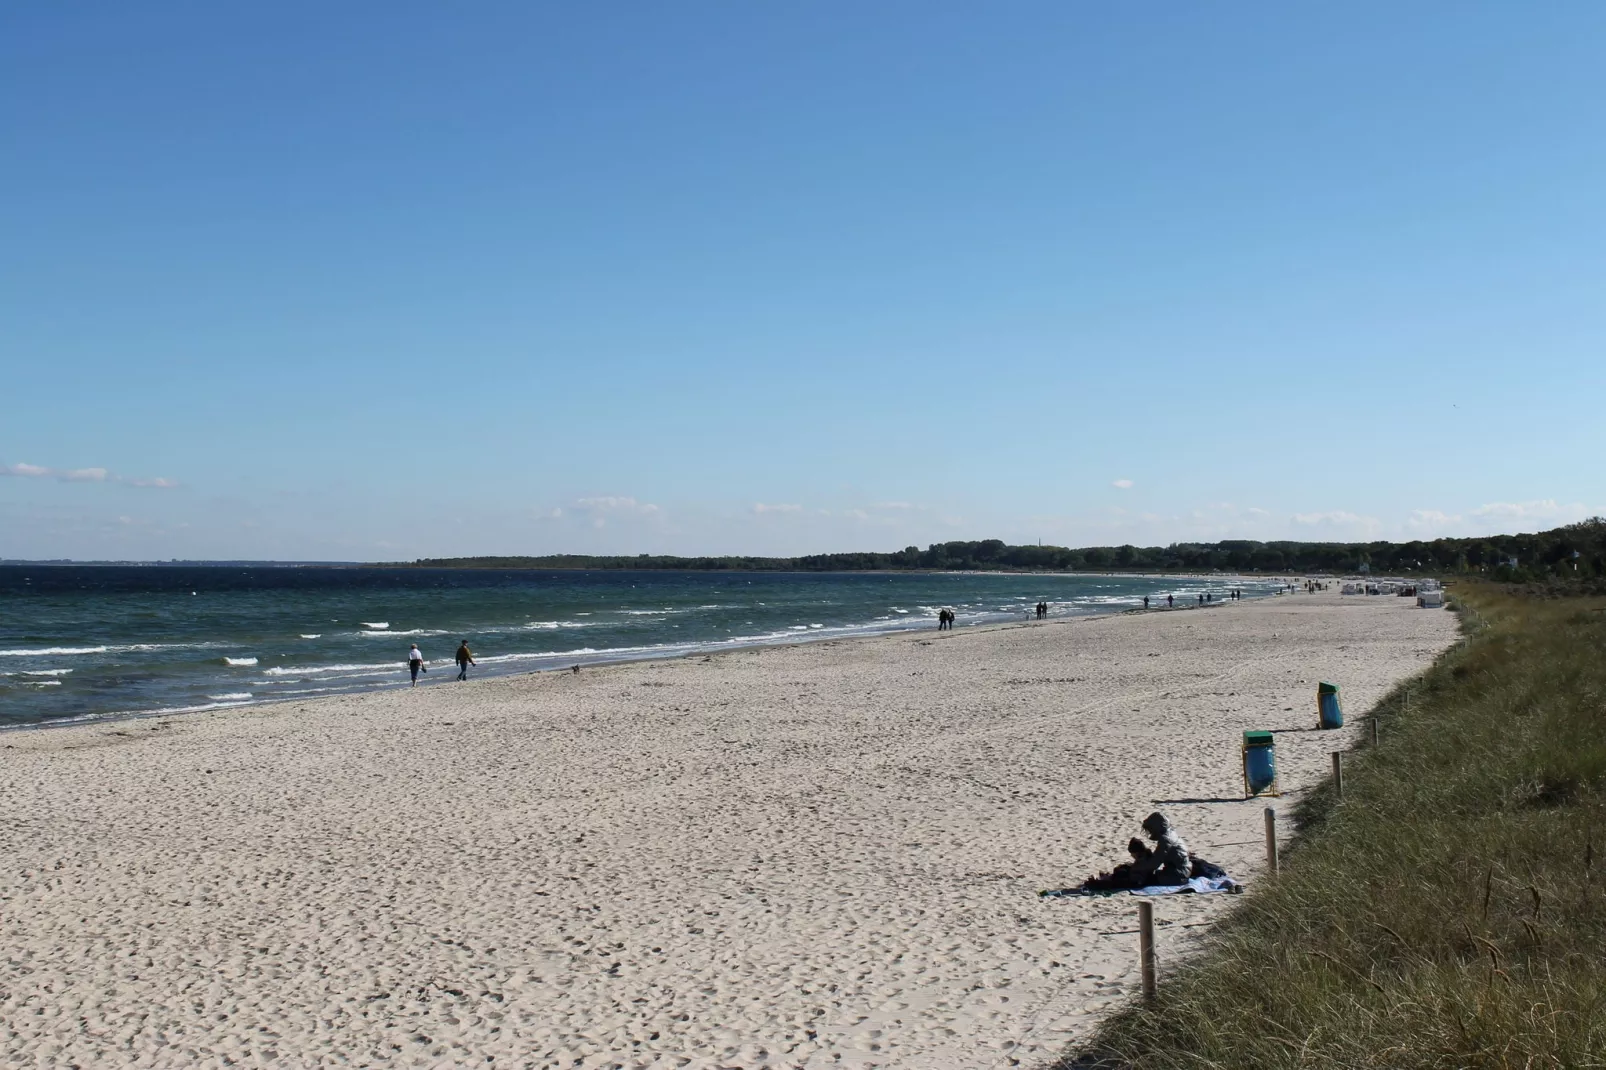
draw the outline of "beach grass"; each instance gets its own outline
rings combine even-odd
[[[1061,1060],[1058,1069],[1102,1067],[1138,1070],[1324,1067],[1606,1068],[1606,628],[1606,597],[1547,597],[1490,584],[1458,584],[1453,591],[1466,636],[1421,676],[1392,692],[1373,710],[1381,740],[1347,755],[1342,801],[1327,782],[1298,806],[1299,834],[1283,854],[1280,876],[1261,880],[1196,957],[1163,975],[1157,999],[1109,1018],[1090,1042]]]

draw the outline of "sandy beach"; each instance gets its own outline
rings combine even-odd
[[[1369,705],[1456,639],[1456,618],[1402,599],[1320,593],[1195,609],[818,643],[227,711],[0,735],[0,1044],[6,1066],[1038,1067],[1134,989],[1134,899],[1056,900],[1036,896],[1116,862],[1147,812],[1164,810],[1193,848],[1253,887],[1260,870],[1262,800],[1242,801],[1238,739],[1245,728],[1275,728],[1285,790],[1319,781]],[[1227,895],[1159,900],[1162,971],[1234,900]],[[1313,732],[1316,681],[1340,683],[1350,728]]]

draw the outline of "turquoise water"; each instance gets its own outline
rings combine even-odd
[[[1037,601],[1048,601],[1052,617],[1119,611],[1174,594],[1179,605],[1237,586],[1247,599],[1276,591],[1269,581],[1010,574],[756,573],[493,571],[254,566],[0,566],[0,727],[189,710],[405,686],[408,644],[418,642],[430,668],[419,686],[450,685],[456,673],[451,661],[459,639],[469,640],[481,676],[933,627],[940,607],[954,608],[960,627],[1025,618]]]

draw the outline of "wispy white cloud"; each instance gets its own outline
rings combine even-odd
[[[803,506],[796,504],[778,504],[756,503],[752,507],[752,511],[757,514],[786,513],[798,513],[803,511]]]
[[[1503,502],[1487,503],[1470,511],[1472,516],[1504,519],[1552,521],[1559,524],[1585,519],[1591,512],[1581,503],[1563,505],[1552,499],[1544,499],[1521,502]]]
[[[1382,523],[1378,518],[1354,513],[1346,510],[1332,510],[1294,514],[1290,519],[1295,526],[1321,529],[1324,534],[1354,538],[1371,538],[1382,528]]]
[[[0,465],[0,475],[17,477],[54,479],[61,482],[113,483],[142,488],[171,489],[179,486],[178,481],[166,477],[148,478],[125,477],[114,474],[104,467],[89,467],[73,469],[58,469],[19,462],[7,465]]]
[[[620,496],[599,496],[578,499],[575,504],[581,509],[592,512],[615,513],[652,514],[659,511],[659,507],[655,504],[639,502],[634,497]]]
[[[659,516],[662,511],[658,505],[639,501],[635,497],[606,495],[576,499],[573,509],[587,519],[593,528],[601,529],[607,526],[610,519],[618,519],[626,521],[650,519]],[[554,517],[562,515],[554,509]]]
[[[1113,480],[1111,486],[1120,489],[1130,489],[1134,486],[1134,482],[1130,479],[1124,478]]]
[[[1412,538],[1460,537],[1542,530],[1580,521],[1606,512],[1606,506],[1589,507],[1581,503],[1560,503],[1552,498],[1517,502],[1491,502],[1455,514],[1432,508],[1414,509],[1404,523],[1402,532]]]
[[[1452,515],[1436,509],[1417,509],[1412,511],[1405,523],[1406,530],[1414,534],[1440,535],[1453,526],[1461,523],[1463,519],[1460,515]]]

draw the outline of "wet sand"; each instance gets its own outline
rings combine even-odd
[[[1134,899],[1044,900],[1036,895],[1116,862],[1147,812],[1163,809],[1196,851],[1253,885],[1261,859],[1261,800],[1242,801],[1238,738],[1245,728],[1275,728],[1285,790],[1319,781],[1369,705],[1456,639],[1456,618],[1391,597],[1344,597],[1328,592],[1185,610],[819,643],[199,714],[0,735],[0,1048],[13,1066],[999,1067],[1044,1064],[1136,985]],[[1159,900],[1161,963],[1173,962],[1232,896]],[[1316,681],[1340,683],[1350,728],[1313,732]]]

